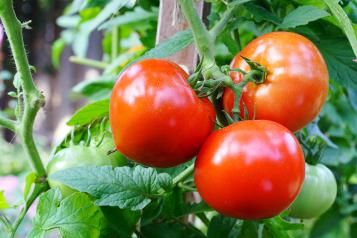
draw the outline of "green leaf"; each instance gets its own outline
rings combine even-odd
[[[136,60],[137,61],[148,58],[165,58],[174,54],[180,51],[190,45],[193,41],[193,36],[191,30],[186,30],[177,33],[171,37],[159,44],[154,48],[150,50]]]
[[[249,12],[254,15],[254,20],[259,22],[264,21],[268,21],[272,23],[277,25],[281,24],[281,19],[273,13],[269,11],[263,7],[262,6],[251,3],[249,3],[244,5]]]
[[[202,238],[206,237],[202,234],[202,232],[188,223],[180,223],[176,222],[172,223],[166,222],[168,223],[155,223],[144,226],[141,227],[141,231],[143,235],[143,237],[148,238],[184,238],[182,237],[189,238]],[[222,236],[218,236],[222,238],[224,237]]]
[[[113,14],[120,10],[123,7],[130,1],[128,0],[112,0],[106,5],[94,19],[87,21],[80,25],[80,27],[79,31],[76,35],[75,39],[73,43],[73,49],[76,55],[81,56],[79,57],[84,57],[88,47],[88,42],[90,33],[93,31],[101,24]]]
[[[117,76],[107,75],[106,75],[96,79],[90,80],[86,80],[79,83],[72,88],[72,92],[75,94],[83,95],[84,96],[97,99],[101,99],[108,98],[115,83]]]
[[[229,234],[231,233],[232,229],[235,225],[237,222],[237,220],[233,218],[230,218],[219,215],[213,217],[209,225],[207,235],[208,238],[225,237],[230,237]]]
[[[66,45],[65,39],[59,38],[52,44],[52,48],[51,59],[53,66],[57,69],[59,68],[60,64],[61,55]]]
[[[106,74],[111,73],[115,70],[121,66],[122,67],[132,58],[138,54],[137,52],[133,51],[132,52],[128,51],[128,52],[121,54],[108,65],[103,73]]]
[[[153,168],[145,168],[141,166],[137,166],[133,168],[127,167],[118,167],[114,169],[110,166],[105,166],[99,167],[89,166],[87,167],[81,167],[60,171],[52,175],[51,179],[60,181],[60,182],[77,190],[88,193],[96,198],[96,204],[100,206],[117,206],[120,208],[127,208],[133,210],[138,210],[142,209],[149,204],[154,197],[159,197],[165,192],[164,189],[171,189],[172,185],[172,181],[167,174],[158,174]]]
[[[61,193],[58,189],[54,190],[50,190],[40,196],[39,203],[37,207],[37,212],[33,222],[33,227],[29,235],[29,238],[40,238],[45,237],[46,232],[56,229],[58,229],[62,237],[69,238],[95,238],[100,237],[102,227],[105,221],[104,217],[99,208],[92,203],[88,196],[82,193],[76,193],[62,200]]]
[[[342,221],[342,217],[339,213],[338,209],[334,208],[335,209],[329,209],[329,211],[318,218],[314,224],[311,230],[311,232],[309,238],[320,238],[324,236],[326,234],[330,232],[338,226],[339,226]]]
[[[317,46],[323,55],[328,67],[330,78],[331,78],[340,84],[348,88],[351,87],[357,89],[357,76],[356,78],[357,70],[357,63],[353,62],[352,60],[354,56],[351,47],[345,37],[336,35],[320,35],[320,40],[317,42],[315,42]]]
[[[71,118],[67,123],[67,125],[72,126],[76,126],[74,125],[80,126],[88,124],[93,121],[100,118],[107,116],[109,112],[109,99],[103,99],[105,100],[98,101],[87,105],[77,111]]]
[[[352,23],[343,9],[339,4],[339,0],[323,0],[325,3],[329,8],[332,13],[332,15],[336,18],[347,37],[353,50],[355,58],[357,58],[357,42],[356,33],[353,28]]]
[[[131,238],[133,233],[135,230],[137,224],[141,217],[141,212],[139,211],[133,211],[126,209],[121,209],[113,207],[105,206],[104,207],[100,207],[109,224],[109,227],[113,230],[108,232],[112,235],[112,231],[116,232],[119,236],[121,238]]]
[[[158,12],[156,8],[153,9],[153,11],[147,11],[143,9],[140,7],[136,7],[133,11],[127,12],[124,14],[114,18],[106,22],[99,27],[99,30],[106,29],[104,30],[110,29],[124,25],[133,24],[133,23],[137,24],[143,21],[148,21],[157,19],[158,15]]]
[[[35,172],[31,172],[27,174],[25,180],[25,184],[23,196],[24,196],[24,200],[26,201],[29,193],[31,189],[31,188],[35,181],[37,177]]]
[[[357,110],[357,89],[348,88],[347,90],[348,94],[349,102],[350,100],[351,105],[356,112]]]
[[[10,206],[7,200],[6,199],[6,198],[3,191],[0,191],[0,210],[3,209],[10,208]]]
[[[314,21],[324,17],[325,17],[330,15],[325,11],[321,9],[317,8],[313,6],[302,6],[297,8],[288,14],[283,20],[283,21],[279,27],[283,29],[294,28],[298,26],[305,25],[312,21]]]

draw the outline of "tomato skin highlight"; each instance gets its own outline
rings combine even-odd
[[[208,135],[213,131],[215,123],[215,112],[212,103],[207,99],[199,99],[187,81],[189,75],[176,64],[167,60],[155,59],[146,59],[132,65],[121,74],[113,89],[110,105],[110,121],[114,139],[117,149],[127,157],[141,164],[156,167],[172,167],[192,159],[198,152]]]
[[[305,180],[301,191],[296,199],[293,203],[288,210],[291,217],[303,219],[307,219],[317,217],[321,215],[327,211],[331,207],[334,202],[336,198],[337,192],[337,185],[336,180],[332,172],[325,166],[321,164],[313,165],[306,164],[306,169]]]
[[[249,119],[253,119],[255,111],[255,119],[271,120],[280,123],[289,129],[294,132],[304,127],[316,117],[322,109],[328,93],[328,83],[329,77],[326,64],[317,47],[308,39],[298,34],[289,32],[272,32],[259,37],[251,42],[238,54],[234,58],[231,63],[231,68],[239,68],[246,71],[250,69],[248,65],[241,56],[248,58],[266,67],[268,71],[268,75],[264,83],[260,84],[247,83],[249,84],[244,88],[240,104],[241,117],[244,117],[244,105],[247,107]],[[232,90],[228,88],[224,92],[223,101],[224,109],[231,114],[234,102],[234,95]],[[231,78],[236,82],[240,82],[243,75],[237,72],[231,72]]]
[[[194,177],[197,189],[205,202],[214,209],[226,216],[250,220],[268,218],[277,215],[289,207],[299,193],[304,180],[304,159],[303,152],[296,138],[288,129],[275,122],[262,120],[255,121],[241,121],[212,133],[203,146],[195,163]]]

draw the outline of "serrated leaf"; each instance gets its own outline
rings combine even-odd
[[[143,9],[140,7],[136,7],[133,11],[127,12],[124,14],[114,18],[106,22],[99,27],[99,30],[106,29],[111,29],[111,28],[129,24],[137,23],[139,22],[153,20],[157,18],[158,16],[158,12],[156,8],[155,8],[151,11],[147,11]]]
[[[52,175],[50,179],[57,180],[79,191],[89,193],[97,199],[96,202],[99,206],[117,206],[120,208],[127,208],[133,210],[138,210],[142,209],[150,203],[153,197],[161,196],[162,190],[172,188],[172,180],[168,179],[167,175],[158,174],[153,168],[145,168],[141,166],[137,166],[133,168],[127,167],[118,167],[114,169],[110,166],[94,167],[96,166],[88,166],[86,167],[81,167],[60,171]]]
[[[356,33],[353,28],[352,23],[343,9],[339,4],[339,0],[323,0],[325,3],[329,8],[333,15],[338,21],[340,25],[340,26],[346,35],[352,47],[355,57],[356,59],[357,57],[357,38]]]
[[[295,27],[308,24],[309,22],[317,20],[324,17],[329,16],[329,13],[319,8],[312,6],[302,6],[297,8],[288,14],[283,20],[283,21],[279,27],[283,29],[295,28]]]
[[[348,88],[351,87],[357,89],[357,63],[353,62],[352,60],[354,56],[351,48],[347,40],[343,37],[327,35],[320,35],[320,41],[315,42],[324,57],[328,67],[330,78],[334,80],[340,84]]]
[[[87,195],[80,193],[76,193],[62,200],[61,192],[57,189],[55,190],[50,190],[40,196],[39,203],[37,207],[37,212],[33,222],[33,227],[28,237],[31,238],[37,238],[44,237],[45,233],[51,230],[58,229],[62,237],[69,238],[97,238],[99,237],[105,221],[100,209],[94,205]]]
[[[10,208],[10,206],[5,196],[3,191],[0,191],[0,210],[3,209]]]
[[[103,99],[105,100],[98,101],[87,105],[78,110],[71,118],[67,123],[67,125],[71,126],[75,126],[75,125],[79,126],[88,124],[93,121],[99,118],[101,118],[108,115],[109,111],[109,99]]]

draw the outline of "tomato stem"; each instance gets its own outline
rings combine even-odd
[[[250,82],[258,84],[264,82],[266,76],[265,75],[265,71],[260,69],[256,69],[252,70],[247,73],[239,69],[232,69],[232,71],[237,71],[244,74],[243,80],[240,83],[227,85],[229,87],[233,90],[234,96],[234,104],[232,110],[233,117],[234,121],[239,121],[240,111],[240,103],[244,87]]]
[[[178,184],[179,182],[183,181],[193,173],[194,169],[194,164],[192,164],[176,176],[173,180],[173,184],[174,186]]]

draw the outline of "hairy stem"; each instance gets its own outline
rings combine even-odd
[[[23,115],[18,115],[17,122],[18,126],[12,121],[5,118],[1,117],[0,124],[15,131],[21,140],[23,147],[29,158],[29,160],[40,182],[36,184],[31,195],[27,201],[17,220],[16,220],[12,229],[11,237],[15,237],[16,230],[21,223],[33,201],[44,191],[48,190],[48,185],[46,179],[46,172],[40,157],[40,155],[34,141],[33,134],[33,127],[36,116],[38,112],[45,102],[44,96],[42,94],[36,87],[33,80],[29,64],[24,46],[22,31],[22,25],[16,17],[13,7],[13,0],[0,0],[0,17],[9,41],[16,68],[18,73],[22,91],[21,101],[23,109]]]

